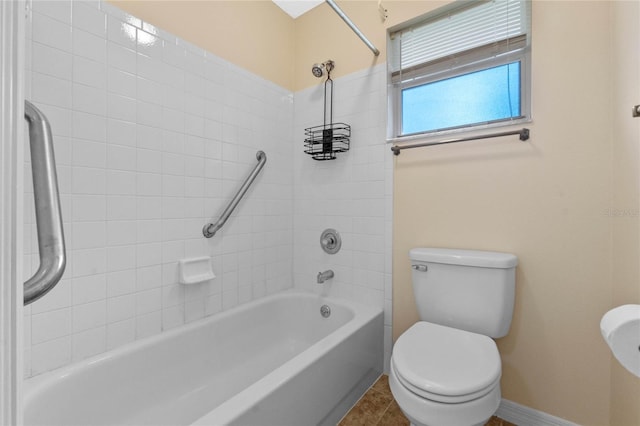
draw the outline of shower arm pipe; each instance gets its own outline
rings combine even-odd
[[[25,101],[25,118],[28,122],[36,221],[40,263],[38,269],[33,276],[24,283],[23,304],[27,305],[37,300],[54,288],[61,278],[65,270],[66,260],[64,236],[53,147],[53,140],[50,125],[45,115],[30,102]]]
[[[214,223],[206,223],[202,231],[205,238],[210,238],[214,236],[218,230],[222,228],[244,195],[266,163],[267,157],[263,151],[257,151],[256,156],[258,163],[251,172],[227,207],[223,212],[219,219]]]
[[[340,17],[366,45],[373,53],[375,56],[379,56],[380,52],[367,38],[357,27],[346,15],[334,1],[335,0],[324,0]]]

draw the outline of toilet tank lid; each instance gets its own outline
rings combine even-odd
[[[469,250],[441,248],[414,248],[409,251],[409,256],[412,261],[417,261],[446,264],[457,265],[492,268],[512,268],[518,265],[518,258],[513,254],[489,251]]]

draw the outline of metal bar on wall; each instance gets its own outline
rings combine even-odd
[[[218,230],[225,224],[229,217],[236,207],[263,167],[266,162],[267,158],[266,154],[262,151],[257,151],[256,156],[258,162],[236,194],[224,211],[216,223],[207,223],[203,228],[203,235],[207,238],[213,237]]]
[[[421,147],[454,143],[476,140],[507,136],[515,135],[519,135],[520,141],[525,141],[529,139],[530,135],[529,129],[523,127],[523,129],[515,131],[504,132],[473,136],[455,139],[440,141],[419,143],[403,145],[395,145],[391,147],[391,150],[396,156],[399,155],[401,150]]]

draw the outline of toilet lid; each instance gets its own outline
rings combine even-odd
[[[411,391],[428,399],[445,402],[457,402],[468,401],[484,395],[496,385],[501,375],[501,361],[495,342],[487,336],[422,321],[415,324],[399,337],[393,349],[392,363],[399,380]]]

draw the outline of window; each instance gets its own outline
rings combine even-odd
[[[512,124],[530,119],[529,82],[530,57],[529,2],[514,0],[494,0],[490,1],[457,2],[429,14],[415,23],[390,31],[389,62],[389,97],[391,110],[389,139],[436,134]]]

